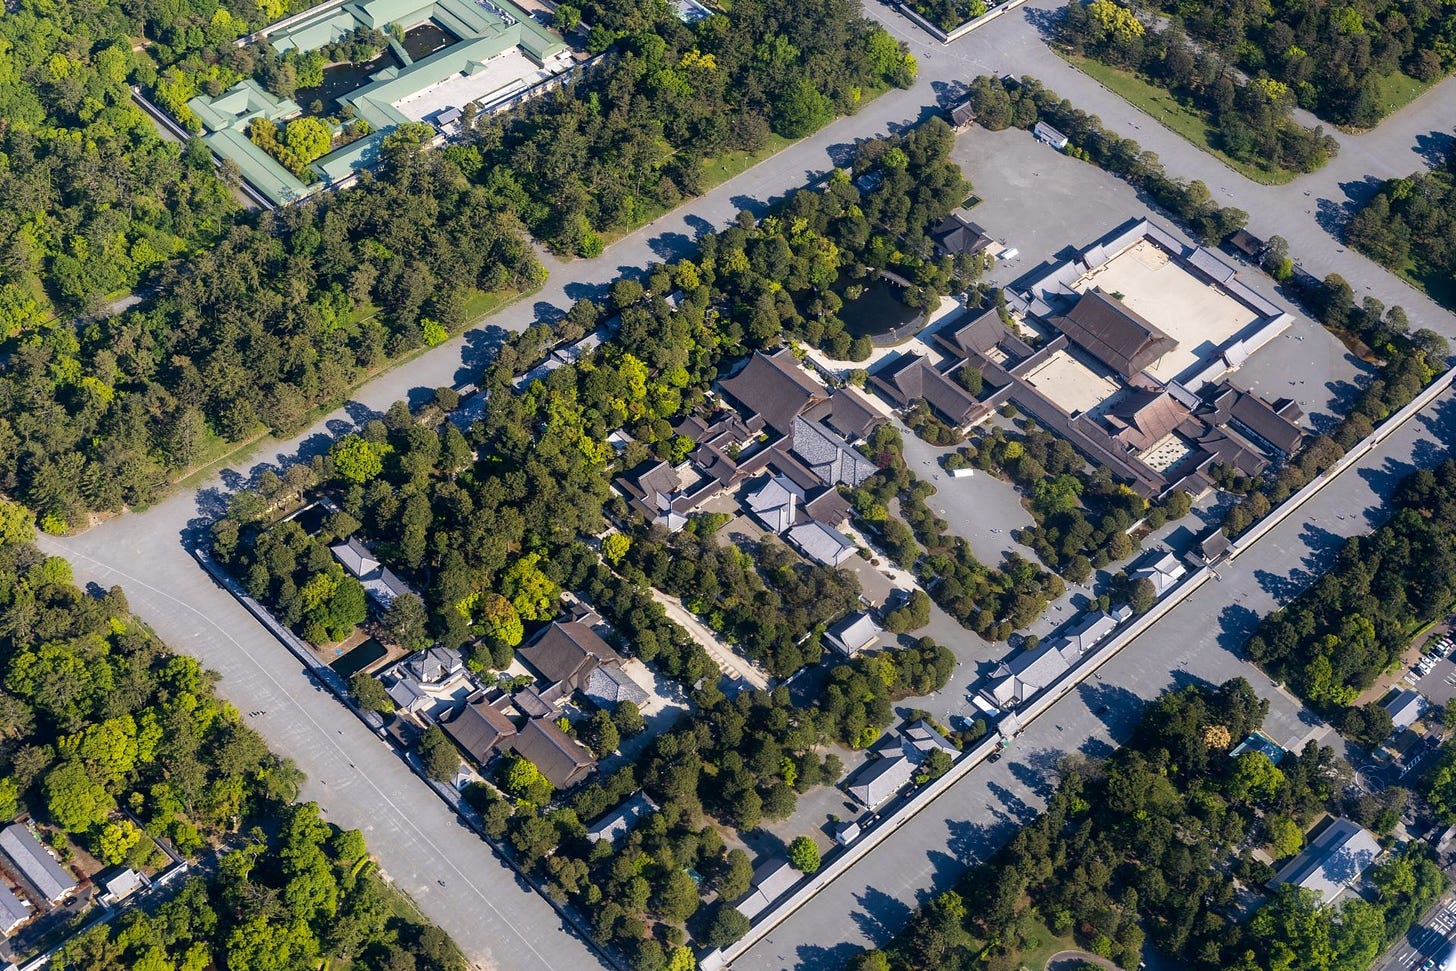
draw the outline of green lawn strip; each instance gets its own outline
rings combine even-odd
[[[1401,71],[1390,74],[1378,76],[1376,80],[1375,97],[1383,119],[1397,112],[1418,98],[1436,84],[1445,79],[1444,75],[1428,81],[1421,81]]]
[[[1203,113],[1182,104],[1169,92],[1145,81],[1131,73],[1090,58],[1078,57],[1059,51],[1060,56],[1127,102],[1196,146],[1251,180],[1266,185],[1286,184],[1301,173],[1278,167],[1260,167],[1234,159],[1217,147],[1217,131],[1209,125]]]
[[[1400,277],[1432,300],[1446,309],[1456,312],[1456,281],[1451,274],[1419,264],[1414,262],[1396,271]]]

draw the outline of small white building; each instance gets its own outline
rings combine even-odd
[[[1182,561],[1171,552],[1164,550],[1145,559],[1128,573],[1133,580],[1148,579],[1152,583],[1156,596],[1160,598],[1178,582],[1188,571]]]
[[[1045,143],[1059,151],[1063,151],[1069,143],[1069,139],[1061,132],[1045,122],[1039,121],[1033,126],[1032,133],[1036,139]]]
[[[1383,705],[1391,717],[1395,732],[1409,728],[1418,720],[1429,706],[1425,698],[1418,690],[1406,689],[1398,693]]]

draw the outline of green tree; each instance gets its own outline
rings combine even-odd
[[[381,625],[386,636],[395,643],[409,650],[421,650],[429,647],[428,616],[423,602],[419,595],[407,591],[393,598],[383,616]]]
[[[554,793],[554,788],[534,763],[518,754],[507,760],[500,772],[501,785],[507,793],[538,806],[543,806],[549,803]]]
[[[747,917],[726,902],[720,902],[714,910],[704,929],[701,939],[703,945],[709,948],[723,948],[742,938],[749,930],[751,925]]]
[[[84,833],[103,824],[115,807],[115,800],[103,786],[93,780],[80,761],[69,760],[63,762],[46,774],[42,786],[49,814],[59,827],[70,833]]]
[[[453,779],[460,764],[460,755],[448,737],[438,725],[432,725],[421,734],[418,744],[420,756],[428,775],[437,781],[448,782]]]
[[[631,544],[630,538],[621,533],[614,532],[604,539],[602,547],[603,554],[610,564],[616,566],[629,551]]]
[[[35,526],[34,515],[22,505],[0,498],[0,546],[10,546],[29,542],[34,538]]]
[[[316,118],[309,116],[302,116],[288,122],[285,131],[285,141],[290,151],[304,163],[312,162],[328,153],[332,144],[332,133],[327,124]]]
[[[503,591],[520,617],[526,620],[543,620],[555,615],[555,604],[560,592],[559,587],[538,567],[542,556],[538,553],[531,553],[516,559],[505,572],[502,579]]]
[[[378,679],[364,671],[358,671],[349,679],[349,689],[356,702],[364,709],[374,711],[386,717],[395,712],[395,704],[385,688]]]
[[[330,449],[329,454],[333,462],[336,476],[345,481],[360,484],[366,483],[378,477],[383,472],[382,448],[388,448],[368,441],[356,434],[350,434],[336,442]]]
[[[790,843],[788,849],[788,857],[791,867],[807,874],[811,874],[817,871],[821,862],[819,850],[816,842],[812,837],[804,836],[798,836]]]
[[[584,742],[597,754],[598,758],[604,758],[616,750],[620,744],[620,734],[611,716],[607,711],[598,709],[588,720],[582,733]]]

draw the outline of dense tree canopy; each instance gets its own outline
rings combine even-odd
[[[1194,37],[1233,58],[1251,77],[1264,73],[1288,88],[1299,105],[1336,124],[1372,127],[1392,106],[1381,101],[1381,81],[1401,71],[1423,81],[1435,80],[1456,67],[1456,14],[1449,5],[1423,0],[1356,0],[1347,3],[1328,0],[1214,0],[1167,0],[1161,6],[1179,18]]]
[[[1292,689],[1315,705],[1329,709],[1346,706],[1401,655],[1415,630],[1440,616],[1456,599],[1456,462],[1448,460],[1436,469],[1414,471],[1403,481],[1392,498],[1393,518],[1368,536],[1351,537],[1340,550],[1331,568],[1297,599],[1265,619],[1244,649],[1249,657],[1287,681]]]

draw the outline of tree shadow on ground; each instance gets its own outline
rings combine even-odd
[[[1439,131],[1433,131],[1429,133],[1417,136],[1412,151],[1419,156],[1428,168],[1437,169],[1446,164],[1456,143],[1451,133]]]
[[[1220,647],[1237,657],[1243,658],[1243,647],[1260,623],[1261,617],[1256,611],[1242,604],[1235,603],[1225,606],[1219,615],[1219,630],[1216,640]]]
[[[1258,569],[1253,572],[1261,590],[1268,594],[1281,606],[1291,600],[1304,590],[1315,579],[1314,575],[1301,568],[1294,568],[1287,574],[1280,574],[1268,570]]]
[[[861,949],[853,944],[845,942],[831,947],[812,944],[802,944],[795,950],[795,963],[791,966],[797,971],[839,971],[847,966],[854,957]],[[782,959],[784,955],[777,955]]]
[[[893,938],[909,919],[913,909],[905,903],[874,887],[868,887],[861,893],[855,895],[856,909],[852,914],[852,918],[866,938],[878,946]]]
[[[1083,681],[1076,689],[1078,695],[1090,711],[1110,730],[1116,734],[1128,726],[1129,720],[1137,717],[1145,703],[1143,699],[1130,690],[1120,685],[1108,683],[1098,679],[1093,681]]]

